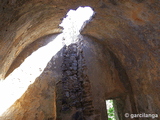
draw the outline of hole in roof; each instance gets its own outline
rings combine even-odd
[[[80,7],[75,10],[69,10],[69,11],[66,16],[67,16],[67,17],[63,19],[62,24],[61,22],[60,26],[63,27],[63,36],[65,39],[65,44],[68,45],[72,43],[77,42],[77,38],[79,37],[80,33],[83,29],[87,23],[89,23],[92,18],[93,14],[94,16],[94,10],[93,12],[92,8],[87,6],[88,7]]]
[[[51,39],[51,42],[35,51],[29,56],[25,59],[23,63],[12,72],[9,76],[5,78],[5,80],[0,81],[0,108],[0,117],[7,109],[7,113],[10,113],[8,108],[13,105],[15,101],[21,97],[27,90],[29,85],[34,84],[36,78],[40,76],[44,70],[47,65],[47,64],[51,59],[54,56],[62,49],[64,45],[68,45],[72,43],[77,42],[77,38],[79,37],[80,33],[85,26],[91,19],[94,14],[94,12],[91,7],[86,6],[88,7],[80,7],[76,9],[78,10],[71,10],[67,13],[66,18],[65,17],[60,25],[62,28],[63,26],[63,33],[57,36],[52,36],[47,39]],[[65,43],[64,41],[65,38]]]

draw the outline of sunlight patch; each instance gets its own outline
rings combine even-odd
[[[78,36],[79,36],[81,31],[84,27],[91,19],[94,13],[94,11],[89,7],[80,7],[76,10],[70,10],[60,25],[60,26],[64,28],[63,33],[57,36],[56,38],[52,36],[52,37],[48,39],[52,39],[52,41],[46,45],[40,48],[36,51],[31,54],[30,56],[25,59],[23,63],[8,76],[5,80],[1,80],[0,83],[0,116],[12,105],[13,105],[15,101],[21,97],[25,92],[30,84],[33,84],[37,77],[41,75],[48,63],[54,55],[56,55],[63,47],[65,41],[65,45],[69,45],[73,43],[77,42]]]
[[[34,83],[35,79],[41,74],[47,65],[47,64],[55,54],[63,48],[62,41],[62,35],[60,35],[55,38],[56,37],[51,37],[51,39],[55,39],[48,43],[47,45],[40,48],[36,51],[32,53],[29,57],[27,57],[23,63],[8,76],[5,80],[1,81],[0,82],[0,115],[4,112],[19,98],[20,98],[27,89],[30,84]]]

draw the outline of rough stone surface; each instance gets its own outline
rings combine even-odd
[[[90,81],[87,74],[87,67],[85,61],[83,47],[83,40],[80,39],[80,37],[77,43],[72,43],[72,44],[68,46],[64,46],[63,51],[62,76],[62,90],[61,88],[62,97],[57,100],[59,104],[59,102],[62,103],[56,106],[59,108],[60,108],[57,112],[57,119],[71,119],[75,120],[77,119],[86,120],[98,118],[98,117],[95,113],[94,107],[92,103],[93,99],[92,98],[91,88]],[[100,116],[99,119],[101,119]]]
[[[59,53],[56,54],[59,56],[57,61],[57,57],[53,57],[51,61],[48,64],[48,65],[40,76],[36,78],[35,82],[29,86],[25,93],[6,111],[0,116],[0,120],[55,120],[56,118],[56,84],[61,78],[61,71],[59,66],[56,66],[57,63],[57,65],[61,64],[62,58]]]
[[[88,76],[90,81],[93,104],[94,108],[98,110],[105,107],[103,103],[105,99],[116,99],[118,108],[122,117],[121,119],[124,120],[123,115],[125,112],[146,113],[160,113],[160,93],[159,68],[160,56],[159,58],[160,34],[160,26],[159,22],[160,18],[159,14],[160,8],[160,2],[157,0],[94,0],[83,0],[79,1],[71,0],[1,0],[0,3],[0,72],[0,77],[3,78],[15,68],[11,66],[14,61],[18,60],[17,56],[28,46],[39,38],[49,34],[60,33],[62,30],[58,26],[64,16],[69,9],[75,9],[79,6],[91,6],[96,13],[93,19],[85,28],[82,33],[90,37],[93,41],[87,39],[85,48],[86,50],[86,63],[88,71]],[[44,90],[55,92],[55,88],[49,85],[40,79],[42,76],[42,78],[51,80],[49,76],[53,77],[57,74],[51,74],[46,77],[46,73],[35,81],[40,81],[29,87],[29,92],[37,88],[33,86],[35,85],[39,86],[41,82],[47,85],[41,88],[41,91],[35,90],[33,98],[35,102],[30,102],[31,98],[27,96],[30,92],[24,94],[10,109],[15,112],[9,112],[9,115],[5,114],[6,119],[19,120],[24,119],[56,119],[56,114],[54,102],[56,97],[52,94],[48,102],[43,102],[47,94],[43,95],[38,92],[46,91]],[[91,42],[95,48],[87,49]],[[77,112],[74,116],[81,116],[81,112]],[[52,106],[47,109],[46,106],[52,102]],[[103,113],[104,110],[100,111],[97,111],[97,114]],[[13,107],[17,108],[17,113],[12,109]],[[35,117],[38,108],[38,118]],[[91,53],[94,57],[87,55]],[[30,113],[35,113],[32,115],[27,115]],[[71,67],[76,70],[75,66]],[[33,103],[35,107],[32,109]],[[66,93],[67,97],[68,93]]]

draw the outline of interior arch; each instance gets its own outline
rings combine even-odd
[[[91,46],[89,50],[84,46],[86,61],[85,61],[88,68],[92,68],[87,74],[90,79],[94,81],[90,82],[93,98],[92,100],[93,106],[98,109],[105,106],[105,101],[99,101],[95,99],[99,95],[98,90],[94,93],[94,89],[104,90],[105,94],[101,94],[101,100],[104,100],[116,97],[119,105],[124,105],[122,114],[127,113],[133,113],[133,111],[137,113],[159,113],[160,109],[159,100],[159,81],[158,77],[159,65],[159,50],[158,52],[159,44],[159,15],[157,11],[159,10],[159,1],[145,1],[137,2],[137,0],[118,1],[114,0],[106,0],[102,1],[94,0],[93,1],[87,0],[81,1],[69,0],[65,1],[47,0],[35,0],[31,1],[21,0],[10,0],[0,2],[0,14],[1,12],[0,21],[0,44],[0,78],[3,80],[14,68],[15,63],[12,61],[16,61],[21,52],[28,46],[39,38],[52,34],[58,34],[62,32],[62,28],[58,27],[62,20],[62,19],[70,8],[76,9],[79,6],[91,6],[96,13],[93,19],[84,29],[81,33],[84,36],[85,44]],[[39,119],[43,118],[52,119],[57,119],[57,113],[52,111],[57,111],[56,105],[58,98],[56,91],[57,87],[56,86],[61,78],[61,72],[60,67],[54,68],[55,65],[61,64],[63,60],[59,51],[59,58],[53,57],[51,61],[56,63],[50,67],[46,67],[45,72],[36,80],[37,82],[28,88],[31,93],[34,89],[36,91],[33,95],[33,100],[27,92],[11,107],[17,107],[20,103],[22,108],[27,108],[22,111],[19,116],[15,116],[16,119]],[[98,114],[102,119],[106,119],[105,114],[101,115],[104,111],[95,110],[98,120]],[[98,78],[108,75],[108,79],[99,79],[97,83],[92,73],[96,73]],[[12,108],[9,116],[5,115],[3,119],[14,116],[14,111]],[[38,112],[30,107],[28,101],[32,101],[31,105],[35,105]],[[89,53],[93,54],[94,58],[93,60],[86,55]],[[97,64],[102,71],[102,67],[107,72],[101,71],[95,67]],[[56,82],[49,81],[50,84],[42,81],[45,80],[53,80]],[[38,91],[40,84],[43,90],[42,92]],[[29,116],[30,112],[35,113],[33,116]],[[82,113],[76,112],[78,113],[73,115],[79,115]],[[30,99],[26,100],[26,95]],[[47,106],[52,103],[52,107]],[[16,111],[21,111],[21,108]],[[99,105],[103,102],[102,106]],[[127,119],[126,117],[121,119]],[[94,61],[96,64],[93,65]],[[115,83],[114,79],[117,80]]]

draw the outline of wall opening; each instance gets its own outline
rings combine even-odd
[[[107,110],[108,120],[119,120],[118,117],[116,110],[115,100],[111,99],[110,100],[106,100],[106,108]]]

